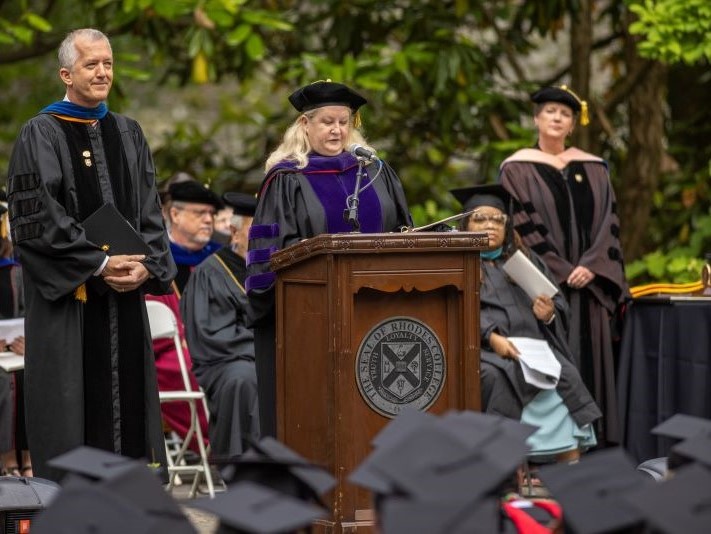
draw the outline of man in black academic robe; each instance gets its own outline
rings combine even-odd
[[[22,127],[9,162],[8,183],[12,233],[25,273],[26,324],[25,387],[28,438],[36,476],[57,480],[61,473],[47,466],[47,460],[78,446],[87,445],[164,465],[165,456],[152,347],[143,294],[167,292],[177,269],[171,257],[155,185],[153,160],[139,124],[132,120],[108,111],[105,104],[112,82],[113,55],[107,37],[96,30],[84,29],[70,33],[59,49],[60,75],[66,89],[66,98],[47,107]],[[112,255],[87,238],[82,222],[105,203],[112,203],[148,246],[147,255]]]
[[[251,442],[259,441],[260,433],[253,330],[246,326],[248,301],[244,286],[246,275],[246,255],[249,229],[256,206],[256,197],[238,193],[225,193],[222,200],[234,210],[230,224],[231,242],[198,265],[190,275],[181,300],[181,311],[185,327],[185,334],[191,350],[194,374],[207,396],[210,414],[209,429],[211,449],[214,456],[232,457],[240,455],[248,449]]]

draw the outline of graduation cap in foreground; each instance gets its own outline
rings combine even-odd
[[[622,499],[623,495],[655,483],[644,474],[636,470],[635,465],[621,448],[612,448],[587,454],[576,464],[558,464],[541,467],[539,471],[539,476],[554,498],[562,505],[565,525],[571,529],[567,531],[577,534],[592,534],[622,531],[632,531],[640,526],[643,521],[642,513]]]
[[[652,429],[651,433],[657,435],[677,440],[685,440],[703,437],[711,438],[711,420],[685,414],[676,414]],[[691,460],[698,459],[693,456],[689,456],[677,446],[673,446],[670,451],[667,458],[667,465],[669,469],[675,469]],[[695,442],[693,441],[682,448],[694,447]]]
[[[291,532],[309,526],[316,520],[325,516],[325,510],[312,504],[255,483],[246,481],[230,485],[225,493],[219,494],[213,499],[204,499],[191,502],[189,506],[205,510],[220,517],[221,532],[230,533],[261,533],[265,534]]]
[[[33,534],[123,534],[127,533],[138,534],[157,532],[158,525],[156,519],[151,517],[137,505],[126,500],[112,491],[77,477],[67,484],[49,506],[32,521],[31,530]]]
[[[64,480],[73,485],[84,483],[99,491],[111,493],[122,502],[136,507],[158,527],[172,533],[195,533],[194,529],[187,519],[177,502],[164,490],[161,482],[156,475],[144,462],[86,446],[82,446],[50,460],[47,465],[67,471],[69,475]]]
[[[274,438],[268,436],[263,438],[250,449],[238,458],[230,459],[214,459],[215,463],[231,466],[231,469],[223,469],[223,479],[227,484],[231,484],[244,481],[251,481],[303,500],[313,500],[320,503],[320,496],[333,488],[336,484],[335,478],[322,467],[314,464]]]
[[[644,517],[649,525],[654,527],[656,532],[667,534],[708,534],[711,530],[711,471],[698,465],[688,465],[679,469],[671,479],[644,488],[622,496],[624,500],[637,509]]]
[[[392,497],[384,501],[380,510],[379,519],[380,531],[384,534],[490,534],[500,531],[501,518],[499,501],[495,498],[486,498],[476,502],[427,502],[415,501],[404,498]]]
[[[697,435],[681,442],[675,445],[671,448],[669,459],[673,468],[692,462],[700,464],[708,469],[711,469],[711,436],[703,435]]]
[[[676,414],[668,419],[656,426],[651,430],[652,434],[663,436],[676,439],[686,439],[701,435],[711,436],[711,420],[685,414]]]
[[[405,496],[419,500],[465,500],[470,502],[497,489],[512,478],[529,449],[524,440],[536,429],[527,425],[525,432],[509,430],[521,424],[510,420],[510,426],[499,417],[483,414],[471,417],[465,414],[452,413],[442,417],[417,418],[408,415],[408,421],[397,426],[398,418],[389,424],[397,427],[397,431],[390,430],[387,437],[377,439],[380,444],[349,477],[350,482],[368,489],[377,494]]]
[[[81,446],[53,458],[46,463],[50,466],[80,476],[91,481],[96,481],[109,479],[133,469],[139,464],[135,459],[117,455],[107,451],[86,446]]]

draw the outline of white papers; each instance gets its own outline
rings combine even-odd
[[[9,344],[18,337],[24,336],[24,318],[14,318],[12,319],[0,320],[0,339],[4,339],[7,344]]]
[[[527,256],[518,250],[502,265],[503,269],[510,278],[526,292],[529,297],[533,300],[541,295],[551,297],[557,293],[558,289],[531,261]]]
[[[0,352],[0,368],[4,370],[9,373],[15,371],[20,370],[24,368],[24,356],[20,355],[10,352]]]
[[[557,385],[560,377],[561,369],[561,364],[556,358],[548,343],[544,340],[521,337],[508,337],[507,339],[517,348],[520,353],[518,357],[526,382],[541,389],[554,389]]]

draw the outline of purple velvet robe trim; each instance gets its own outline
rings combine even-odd
[[[279,227],[278,223],[268,224],[254,225],[250,227],[249,232],[249,240],[258,239],[268,239],[278,237],[279,233]]]
[[[264,263],[269,261],[271,256],[278,248],[274,246],[272,246],[267,249],[255,249],[247,252],[246,264],[249,265],[260,263]]]
[[[272,272],[263,273],[252,275],[246,278],[245,283],[245,288],[247,293],[255,289],[265,289],[271,287],[275,283],[276,277],[276,273]]]
[[[355,186],[358,162],[354,156],[347,152],[343,152],[339,155],[330,157],[313,154],[309,154],[309,162],[305,168],[296,170],[293,162],[281,162],[272,170],[272,174],[278,170],[288,169],[297,171],[305,176],[323,207],[326,217],[327,233],[351,232],[351,224],[344,220],[344,211],[347,207],[346,198],[353,193]],[[375,233],[383,231],[381,205],[376,191],[372,186],[359,193],[358,218],[361,225],[360,231],[364,233]],[[366,171],[359,186],[362,188],[371,181]]]

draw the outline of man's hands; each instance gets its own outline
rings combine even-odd
[[[489,344],[496,353],[503,358],[517,359],[519,352],[515,345],[505,337],[495,332],[491,332],[489,339]]]
[[[149,272],[141,262],[145,259],[145,255],[116,255],[110,257],[101,275],[105,282],[112,288],[118,292],[132,291],[141,286],[145,280],[149,278]]]

